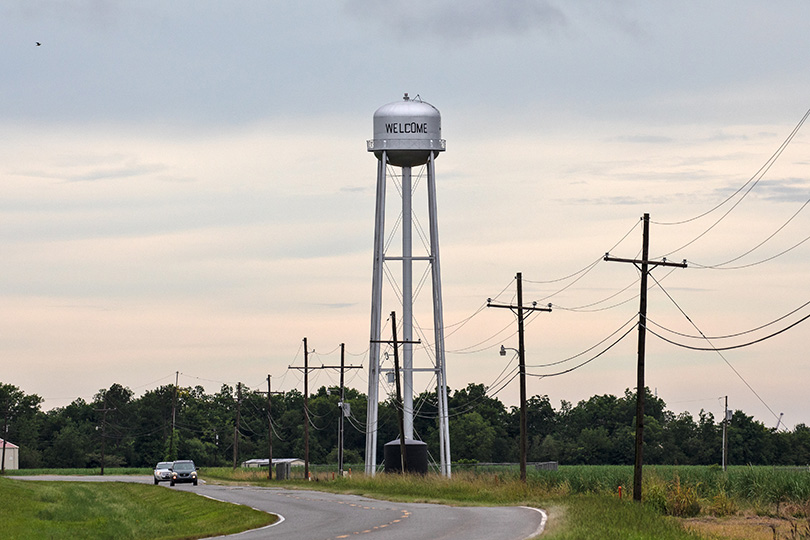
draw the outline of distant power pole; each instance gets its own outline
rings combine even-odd
[[[237,384],[237,403],[236,420],[234,429],[233,444],[233,469],[235,470],[237,466],[238,454],[239,430],[240,426],[241,412],[241,403],[242,399],[241,388],[241,384],[239,381]]]
[[[529,313],[537,311],[552,312],[550,303],[547,307],[536,307],[536,301],[530,306],[523,306],[522,272],[518,272],[516,276],[517,288],[517,305],[509,305],[493,304],[489,298],[486,307],[506,308],[510,309],[517,315],[518,325],[519,346],[518,350],[520,382],[520,478],[523,483],[527,483],[527,473],[526,469],[527,455],[527,407],[524,328],[524,322]]]
[[[283,394],[283,392],[273,392],[271,389],[271,375],[267,374],[268,391],[266,392],[268,396],[267,406],[268,424],[268,479],[272,481],[273,453],[272,436],[273,432],[271,408],[272,407],[271,396],[275,394]],[[256,392],[261,393],[265,392]]]
[[[723,420],[722,431],[722,458],[721,456],[723,472],[727,470],[728,453],[727,432],[727,428],[729,420],[728,401],[728,396],[725,396],[724,416]]]
[[[174,393],[172,411],[172,425],[171,438],[169,450],[169,456],[167,456],[170,460],[174,460],[178,457],[176,456],[178,442],[176,439],[176,410],[178,394],[179,375],[179,371],[176,371],[176,381],[174,387]]]
[[[3,435],[2,456],[0,458],[0,474],[5,474],[5,464],[6,448],[8,436],[9,403],[7,399],[4,415]]]
[[[340,477],[343,477],[344,443],[344,422],[345,410],[344,381],[345,359],[345,344],[341,342],[340,347],[340,394],[339,403],[340,411],[339,415],[338,440],[338,472]]]
[[[641,260],[613,258],[607,252],[604,257],[604,261],[632,263],[641,271],[641,286],[638,331],[637,376],[636,430],[635,437],[635,453],[633,499],[641,503],[642,493],[643,441],[645,387],[645,352],[648,278],[650,267],[665,266],[683,268],[688,267],[685,260],[681,263],[667,262],[665,258],[661,261],[649,261],[649,213],[644,213],[643,218],[643,235],[642,256]]]
[[[309,420],[308,397],[308,374],[310,370],[325,369],[341,369],[341,403],[343,399],[343,369],[361,369],[363,366],[344,366],[343,359],[344,344],[341,344],[341,365],[337,366],[330,366],[322,365],[319,367],[309,367],[307,344],[307,339],[304,338],[304,368],[289,366],[288,369],[293,369],[303,371],[304,375],[304,398],[305,420],[304,440],[305,446],[305,478],[309,479]],[[342,425],[343,412],[342,407],[340,421]],[[339,454],[343,453],[339,448]]]
[[[106,408],[106,397],[104,403],[104,408],[100,409],[95,409],[96,412],[102,412],[103,414],[101,429],[101,437],[102,439],[101,452],[100,475],[104,476],[105,458],[106,428],[106,418],[107,412],[117,410],[114,408]]]

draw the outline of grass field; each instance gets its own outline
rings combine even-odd
[[[11,470],[7,469],[4,476],[20,476],[43,475],[59,475],[64,476],[77,475],[100,475],[100,468],[76,468],[72,469],[15,469]],[[115,468],[105,467],[105,475],[152,475],[154,469],[150,468]]]
[[[75,539],[150,539],[197,538],[239,532],[272,523],[277,517],[250,508],[215,501],[187,492],[179,492],[146,484],[81,482],[29,482],[0,477],[0,520],[3,538],[24,539]]]

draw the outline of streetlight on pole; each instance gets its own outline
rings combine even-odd
[[[547,307],[537,307],[537,302],[533,302],[531,306],[523,306],[522,273],[518,272],[516,276],[517,286],[517,305],[502,305],[494,304],[488,298],[487,307],[508,308],[517,314],[519,345],[518,351],[519,361],[520,384],[520,476],[523,483],[527,481],[526,467],[527,455],[527,443],[526,380],[524,334],[524,321],[527,315],[535,311],[543,311],[548,312],[552,311],[550,303]],[[506,348],[502,346],[500,352],[501,356],[505,356]]]

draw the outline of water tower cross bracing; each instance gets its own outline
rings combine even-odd
[[[414,438],[413,421],[413,371],[431,371],[435,373],[437,394],[441,475],[450,476],[450,455],[442,298],[436,201],[435,169],[434,162],[439,153],[445,151],[445,142],[441,137],[441,117],[437,108],[418,98],[411,99],[406,92],[403,99],[380,107],[373,115],[374,138],[366,142],[369,150],[378,159],[374,240],[367,424],[365,473],[375,475],[376,465],[379,391],[381,370],[380,360],[381,342],[387,338],[381,335],[383,308],[383,282],[385,261],[401,262],[401,281],[398,285],[401,292],[402,308],[402,376],[405,442]],[[405,342],[413,342],[413,261],[428,263],[431,275],[433,326],[434,332],[431,352],[433,365],[427,368],[415,368],[413,364],[413,345]],[[385,222],[387,173],[390,166],[401,169],[402,215],[400,226],[402,237],[402,256],[386,256]],[[412,167],[423,167],[427,168],[427,208],[429,225],[428,256],[414,256],[412,242],[413,220],[413,200]]]

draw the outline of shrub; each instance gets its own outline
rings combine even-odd
[[[676,474],[674,482],[669,491],[667,499],[667,509],[669,514],[678,517],[693,517],[699,515],[701,508],[698,498],[696,486],[685,486],[681,485],[680,478]]]
[[[719,493],[714,496],[708,510],[713,516],[721,517],[736,514],[738,509],[736,504],[733,499],[731,499],[723,489]]]

